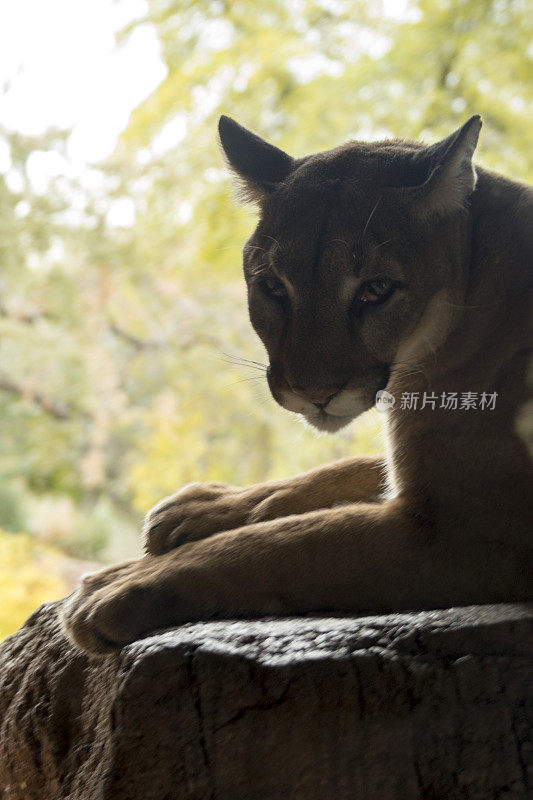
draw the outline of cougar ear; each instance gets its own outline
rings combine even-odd
[[[412,198],[415,204],[417,214],[421,217],[442,216],[455,212],[464,207],[467,200],[475,188],[477,177],[472,157],[476,147],[482,123],[480,116],[475,114],[464,125],[445,139],[418,152],[425,167],[426,180],[418,186],[412,186],[405,190]]]
[[[286,153],[272,145],[226,116],[221,116],[218,127],[221,144],[229,166],[238,178],[241,200],[252,202],[259,202],[272,192],[286,178],[293,168],[294,160]]]

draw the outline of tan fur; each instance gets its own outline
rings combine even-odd
[[[388,459],[347,459],[294,478],[243,488],[195,483],[161,502],[147,517],[144,532],[148,556],[92,574],[64,605],[64,628],[81,647],[96,654],[113,650],[154,629],[195,619],[318,611],[400,610],[532,598],[533,470],[529,452],[516,430],[533,430],[523,418],[532,401],[526,377],[532,354],[532,204],[529,189],[479,169],[476,190],[471,158],[481,123],[475,117],[445,141],[427,148],[409,143],[353,143],[323,154],[295,161],[228,120],[221,122],[222,144],[247,193],[260,207],[260,222],[244,253],[251,319],[269,354],[269,385],[275,399],[322,429],[335,430],[372,404],[376,391],[385,388],[397,398],[388,414]],[[497,392],[494,410],[401,409],[403,393]],[[394,281],[395,291],[381,304],[366,306],[360,295],[380,275]],[[271,261],[265,277],[279,277],[291,289],[286,297],[272,297],[262,283],[266,254]]]
[[[443,342],[451,327],[454,315],[452,305],[447,289],[441,289],[429,301],[416,330],[400,342],[392,367],[392,371],[402,372],[403,369],[410,370],[410,365],[422,363],[435,352],[437,347]]]

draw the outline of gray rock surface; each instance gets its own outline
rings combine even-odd
[[[524,605],[485,606],[419,613],[351,618],[294,618],[278,620],[226,621],[192,624],[150,636],[103,660],[89,658],[73,647],[60,632],[55,615],[59,604],[47,604],[36,611],[21,630],[0,646],[0,786],[3,800],[296,800],[523,800],[533,797],[533,611]]]

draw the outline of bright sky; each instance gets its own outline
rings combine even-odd
[[[116,48],[114,34],[128,22],[145,14],[146,0],[3,0],[0,4],[0,121],[4,126],[29,134],[39,134],[52,125],[74,129],[68,145],[70,157],[79,164],[104,158],[112,152],[119,133],[125,127],[131,110],[149,94],[165,76],[166,70],[159,56],[159,47],[155,31],[147,26],[137,29],[122,47]]]
[[[141,17],[147,10],[146,0],[0,0],[0,124],[27,134],[39,134],[51,126],[74,129],[68,145],[70,166],[77,172],[83,171],[87,163],[103,159],[113,151],[118,135],[127,123],[131,110],[147,97],[165,76],[167,70],[160,57],[158,40],[154,29],[149,26],[138,27],[121,48],[116,46],[115,33],[131,20]],[[404,19],[408,14],[409,0],[383,0],[385,14]],[[160,134],[162,147],[183,135],[183,120],[170,121]],[[54,165],[35,164],[36,180]],[[0,169],[6,168],[0,151]]]

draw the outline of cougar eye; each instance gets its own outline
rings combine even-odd
[[[282,281],[275,278],[266,278],[261,282],[261,286],[266,293],[273,296],[282,297],[287,294],[285,287]]]
[[[390,296],[396,287],[396,285],[391,279],[383,278],[377,278],[363,283],[359,298],[361,302],[368,303],[376,303],[384,300],[389,296]]]

